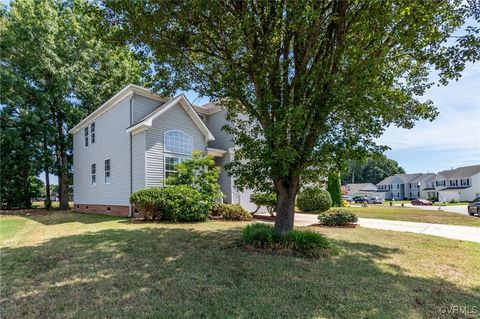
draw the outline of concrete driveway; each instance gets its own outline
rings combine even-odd
[[[358,224],[362,227],[377,229],[416,233],[437,236],[452,239],[462,240],[480,243],[480,227],[472,226],[462,226],[439,224],[424,223],[400,221],[364,218],[359,218]],[[295,213],[295,226],[307,226],[318,223],[317,216],[318,215]]]

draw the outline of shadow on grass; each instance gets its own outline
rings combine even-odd
[[[26,210],[6,211],[2,211],[2,215],[20,216],[27,218],[45,225],[53,225],[76,222],[86,224],[92,224],[110,221],[121,220],[126,220],[126,218],[99,214],[77,212],[73,210],[65,210],[53,209],[49,210],[43,209],[24,209]]]
[[[440,318],[448,315],[437,312],[434,307],[452,305],[471,307],[478,304],[478,296],[440,279],[429,279],[407,275],[398,266],[391,268],[379,267],[376,262],[403,252],[374,245],[338,241],[344,252],[338,257],[314,260],[247,252],[238,243],[241,229],[235,228],[201,232],[179,227],[129,230],[108,230],[54,239],[39,246],[2,249],[1,268],[1,295],[0,304],[4,318],[33,318],[61,316],[65,318],[87,318],[100,317],[135,318],[159,317],[164,318],[267,318],[294,317],[301,318],[324,317],[353,318],[400,318],[417,317]]]

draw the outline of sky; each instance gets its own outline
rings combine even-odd
[[[390,127],[377,142],[392,148],[385,153],[388,157],[397,161],[408,173],[427,172],[436,172],[457,167],[480,164],[480,63],[468,64],[459,80],[450,83],[446,86],[432,87],[421,99],[432,99],[439,112],[438,117],[432,122],[422,120],[416,123],[415,127],[409,130],[394,127]]]

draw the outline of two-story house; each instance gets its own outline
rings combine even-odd
[[[234,146],[230,136],[220,129],[227,123],[225,116],[225,111],[210,102],[204,106],[193,106],[183,94],[174,98],[165,98],[144,88],[130,84],[116,94],[69,131],[73,136],[73,151],[74,203],[76,210],[126,216],[133,213],[129,200],[130,195],[137,190],[147,187],[163,187],[165,178],[175,173],[175,164],[191,157],[192,152],[198,150],[215,157],[215,162],[221,169],[219,183],[225,196],[224,202],[241,204],[248,209],[253,209],[249,199],[250,191],[239,192],[235,189],[233,179],[224,171],[224,165],[233,159]]]
[[[454,169],[442,171],[437,174],[434,180],[436,193],[439,200],[442,201],[470,201],[480,196],[480,165],[475,165],[471,166],[461,167]]]
[[[377,184],[377,191],[379,194],[383,194],[384,199],[389,200],[400,200],[412,198],[417,198],[412,196],[412,192],[416,193],[417,189],[412,187],[412,181],[423,174],[417,173],[415,174],[397,174],[386,178]]]

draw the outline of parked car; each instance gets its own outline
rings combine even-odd
[[[468,214],[472,216],[476,214],[480,217],[480,197],[478,197],[474,199],[473,202],[468,205]]]
[[[343,195],[342,198],[343,200],[349,202],[349,203],[353,202],[353,198],[351,196],[347,195]]]
[[[382,204],[384,203],[384,199],[379,197],[372,197],[367,199],[367,202],[371,204]]]
[[[353,201],[356,203],[363,203],[368,202],[368,198],[359,196],[357,196],[353,198]]]
[[[411,200],[411,204],[413,205],[426,206],[431,206],[432,204],[432,202],[428,200],[424,199],[416,198],[418,199],[415,199]]]

